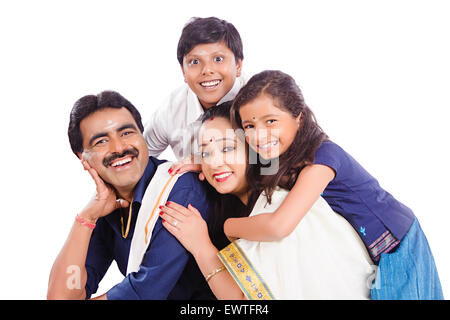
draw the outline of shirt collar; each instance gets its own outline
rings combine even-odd
[[[151,156],[150,155],[148,163],[141,178],[137,184],[135,190],[134,195],[133,202],[138,202],[141,204],[144,194],[148,186],[156,171],[158,165],[161,163],[165,162],[165,160],[159,160]]]

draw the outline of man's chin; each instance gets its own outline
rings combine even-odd
[[[113,176],[109,176],[105,179],[103,179],[117,191],[118,191],[126,189],[133,189],[139,181],[142,175],[136,174],[132,175],[128,173],[122,177],[120,175],[122,174],[116,174]]]

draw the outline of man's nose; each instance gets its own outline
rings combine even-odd
[[[110,147],[110,153],[122,153],[127,147],[127,145],[119,138],[112,138],[109,145]]]

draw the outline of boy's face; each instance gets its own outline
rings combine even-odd
[[[230,91],[234,84],[236,77],[240,76],[242,64],[242,60],[236,61],[233,53],[223,41],[209,44],[200,44],[196,46],[188,53],[184,56],[182,70],[185,81],[197,96],[203,107],[207,109],[215,105]]]

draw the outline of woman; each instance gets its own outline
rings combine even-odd
[[[367,251],[356,233],[347,221],[333,212],[321,197],[311,211],[292,233],[280,241],[272,242],[257,242],[240,239],[235,241],[220,252],[210,239],[206,223],[201,217],[198,211],[190,205],[186,208],[174,203],[170,203],[162,208],[163,225],[192,253],[217,299],[368,299],[373,269]],[[244,140],[237,136],[229,119],[230,102],[209,109],[203,116],[199,139],[202,158],[201,163],[202,172],[209,183],[222,195],[229,194],[218,199],[215,210],[212,214],[216,221],[211,224],[222,231],[224,220],[232,215],[239,216],[275,211],[289,192],[279,188],[274,192],[270,204],[264,194],[249,189],[246,179],[247,160],[246,147]],[[226,267],[229,272],[222,272]],[[216,238],[214,244],[220,243]],[[235,203],[240,200],[241,205]]]

